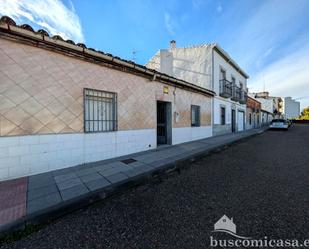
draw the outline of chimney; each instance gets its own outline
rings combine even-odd
[[[170,49],[175,49],[176,47],[176,41],[175,40],[171,40],[170,43]]]
[[[233,223],[233,218],[231,216],[231,220]]]

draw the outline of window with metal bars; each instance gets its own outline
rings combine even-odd
[[[117,131],[117,94],[115,93],[97,90],[91,89],[84,89],[84,132],[98,132]]]
[[[200,126],[200,106],[192,105],[191,108],[191,126],[197,127]]]
[[[226,110],[225,107],[222,107],[220,108],[221,112],[221,116],[220,114],[221,118],[221,125],[225,125],[226,123],[225,117],[226,113],[225,115]]]

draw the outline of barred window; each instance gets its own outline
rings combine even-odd
[[[191,126],[200,126],[200,106],[192,105],[191,108]]]
[[[225,107],[221,107],[220,110],[221,108],[221,125],[225,125],[226,124],[225,115],[226,110]]]
[[[117,94],[115,93],[109,92],[90,89],[84,89],[84,132],[102,132],[113,131],[117,130]]]

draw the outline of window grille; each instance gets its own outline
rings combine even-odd
[[[196,126],[194,127],[200,126],[200,106],[192,105],[191,108],[191,126]]]
[[[225,107],[221,107],[220,111],[221,109],[221,125],[225,125],[226,124],[225,117],[225,111],[226,111]]]
[[[117,131],[117,94],[115,93],[109,92],[90,89],[84,89],[84,132],[98,132]]]

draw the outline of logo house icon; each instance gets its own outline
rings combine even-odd
[[[233,221],[233,218],[229,218],[225,215],[223,215],[214,225],[214,231],[228,231],[234,234],[236,234],[236,226]]]

